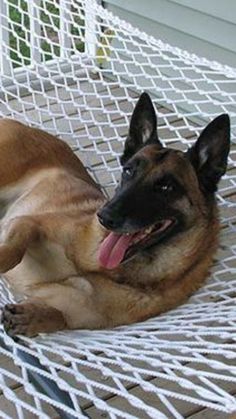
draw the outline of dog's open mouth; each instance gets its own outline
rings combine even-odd
[[[102,267],[109,269],[114,269],[121,263],[133,256],[136,252],[147,246],[152,244],[152,241],[155,241],[156,237],[163,234],[165,232],[175,224],[175,220],[171,219],[166,219],[159,222],[147,228],[141,230],[137,232],[130,234],[119,234],[114,232],[110,232],[106,238],[102,242],[99,249],[99,261]]]

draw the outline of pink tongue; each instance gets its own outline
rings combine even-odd
[[[101,244],[99,250],[99,261],[102,267],[109,269],[113,269],[117,267],[123,259],[126,251],[133,237],[133,234],[127,235],[121,235],[113,233],[110,233]]]

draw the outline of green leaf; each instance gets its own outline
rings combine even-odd
[[[107,28],[102,35],[99,40],[99,43],[96,52],[96,60],[98,65],[102,68],[107,61],[110,56],[111,52],[111,47],[112,39],[113,41],[115,35],[115,31],[108,28]]]

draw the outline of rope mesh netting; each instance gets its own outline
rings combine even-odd
[[[222,415],[236,411],[236,344],[235,340],[236,314],[236,247],[235,243],[236,215],[236,148],[233,144],[236,125],[236,69],[203,59],[157,40],[134,28],[92,1],[63,0],[53,1],[37,0],[33,2],[20,0],[3,0],[0,7],[1,74],[0,81],[0,114],[44,129],[67,141],[101,184],[108,195],[112,193],[120,174],[119,154],[126,134],[131,113],[139,95],[144,89],[152,96],[158,114],[159,136],[166,145],[184,149],[196,140],[198,134],[208,121],[225,112],[230,113],[232,128],[232,145],[228,171],[221,182],[218,197],[222,220],[221,244],[209,281],[186,304],[161,316],[139,324],[103,331],[67,331],[15,342],[0,329],[0,418],[20,418],[85,417],[162,418],[190,416],[207,408]],[[5,282],[0,282],[0,306],[15,300]]]

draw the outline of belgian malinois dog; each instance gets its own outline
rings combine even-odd
[[[103,194],[78,159],[64,142],[42,131],[11,120],[1,120],[0,125],[0,184],[1,218],[0,272],[4,274],[16,295],[22,299],[19,303],[6,305],[3,309],[2,320],[6,331],[11,335],[21,334],[33,336],[40,332],[51,332],[65,329],[86,328],[91,329],[108,328],[144,320],[177,306],[184,301],[203,284],[208,274],[218,243],[219,222],[215,196],[218,182],[226,170],[230,141],[230,124],[228,115],[224,114],[213,120],[203,131],[194,145],[186,152],[163,147],[157,136],[157,119],[150,97],[143,92],[134,110],[121,161],[123,170],[120,184],[111,200],[107,203]]]

